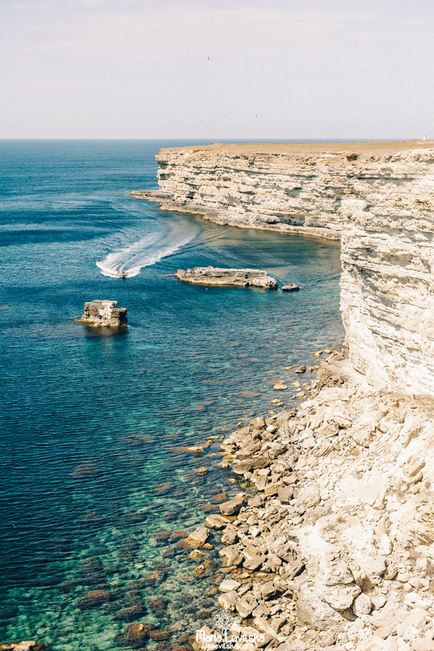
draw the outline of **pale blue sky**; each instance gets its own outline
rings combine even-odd
[[[0,0],[0,138],[131,138],[306,139],[421,138],[425,130],[428,137],[434,137],[434,3],[430,0],[267,0],[210,0],[177,2],[169,0]]]

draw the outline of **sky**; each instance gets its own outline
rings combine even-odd
[[[427,0],[195,0],[0,0],[0,138],[145,138],[233,140],[396,139],[434,138],[434,2]]]

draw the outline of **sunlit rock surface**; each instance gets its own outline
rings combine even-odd
[[[100,300],[94,300],[94,301],[84,303],[84,312],[81,318],[76,321],[96,327],[118,327],[127,325],[127,309],[125,308],[118,307],[116,301]]]

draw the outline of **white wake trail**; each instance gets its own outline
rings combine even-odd
[[[168,233],[154,232],[144,237],[119,251],[108,254],[105,259],[96,263],[103,275],[115,278],[130,278],[138,275],[143,267],[151,266],[164,258],[172,255],[194,239],[197,234],[197,230],[186,229],[185,224],[174,224]],[[185,230],[191,230],[187,234]]]

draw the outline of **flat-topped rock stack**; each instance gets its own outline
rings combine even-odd
[[[177,279],[185,282],[202,285],[234,286],[245,287],[256,287],[266,289],[277,289],[278,285],[276,280],[268,275],[266,271],[250,269],[232,269],[218,268],[210,266],[206,267],[197,267],[185,270],[179,269],[175,275]]]
[[[81,318],[76,320],[76,321],[96,327],[122,327],[127,326],[127,308],[118,307],[117,301],[101,300],[96,300],[84,303],[84,312]]]

